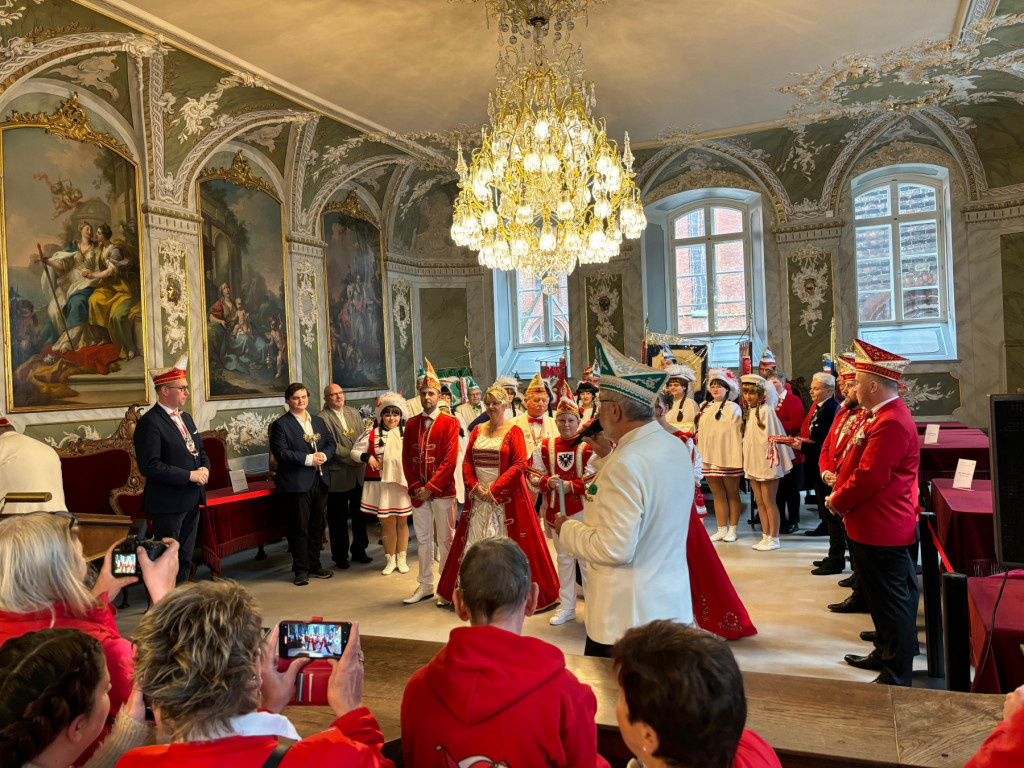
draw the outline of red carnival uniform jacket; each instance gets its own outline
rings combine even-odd
[[[536,638],[524,637],[490,625],[453,628],[448,643],[427,665],[414,673],[406,687],[401,707],[402,745],[405,765],[420,768],[456,768],[461,765],[542,768],[546,766],[589,768],[608,765],[597,753],[596,696],[566,668],[564,654],[557,647]]]
[[[850,438],[852,442],[849,452],[838,463],[838,478],[831,497],[831,503],[843,516],[848,535],[858,543],[881,546],[899,546],[912,544],[916,539],[918,473],[920,458],[917,431],[908,407],[899,397],[883,405],[876,413],[867,415],[861,428]]]
[[[394,763],[381,754],[384,741],[378,723],[364,706],[341,716],[325,731],[295,742],[280,763],[281,768],[333,768],[337,766],[356,768],[394,768]],[[117,763],[117,768],[261,768],[278,744],[276,735],[262,736],[233,736],[215,740],[151,746],[130,750]]]
[[[858,431],[869,412],[863,408],[849,409],[841,406],[837,412],[828,436],[822,448],[819,458],[819,469],[822,474],[827,471],[835,473],[837,467],[841,460],[850,450],[852,437]]]
[[[558,492],[549,488],[549,481],[554,475],[571,484],[571,490],[566,487],[565,500],[567,510],[564,514],[571,516],[583,511],[583,498],[586,494],[584,476],[593,452],[591,447],[582,441],[575,448],[571,446],[572,441],[560,437],[554,438],[545,438],[535,455],[542,463],[543,476],[540,480],[539,487],[541,492],[547,493],[547,507],[545,516],[549,523],[561,512]],[[541,469],[535,461],[534,468]]]
[[[805,411],[803,404],[793,392],[788,381],[785,385],[786,396],[775,408],[777,414],[787,435],[792,436],[798,436],[804,421]],[[803,463],[804,458],[800,451],[794,451],[793,464]]]
[[[411,417],[405,429],[403,447],[403,467],[413,505],[419,507],[422,503],[412,495],[419,489],[425,486],[435,498],[452,498],[456,496],[455,472],[458,467],[459,445],[459,423],[456,417],[438,411],[437,417],[428,429],[424,429],[425,417],[421,414]]]

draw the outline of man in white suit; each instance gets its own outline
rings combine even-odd
[[[592,443],[597,455],[590,463],[597,472],[584,499],[583,522],[556,516],[553,527],[565,552],[587,563],[586,655],[607,657],[611,647],[627,630],[659,618],[693,623],[689,576],[686,555],[686,541],[694,484],[691,464],[684,443],[663,429],[654,419],[654,399],[668,377],[664,372],[630,361],[599,338],[598,357],[601,372],[600,405],[602,432]],[[617,443],[613,452],[609,440]]]
[[[2,511],[7,514],[43,511],[66,511],[61,462],[55,450],[47,444],[23,434],[18,433],[8,420],[0,413],[0,501],[7,493],[50,492],[52,496],[49,502],[8,504]]]

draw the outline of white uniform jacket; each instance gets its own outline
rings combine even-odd
[[[62,466],[56,451],[47,444],[26,435],[12,431],[0,434],[0,499],[8,493],[21,492],[49,492],[53,495],[49,502],[8,504],[3,510],[4,514],[26,513],[40,511],[67,511],[62,480]]]
[[[584,500],[583,521],[567,520],[560,530],[561,545],[567,553],[587,563],[588,572],[586,634],[597,643],[612,644],[628,629],[661,618],[692,624],[693,617],[686,552],[686,540],[693,497],[694,481],[690,456],[683,442],[663,429],[656,421],[628,432],[609,456],[593,458],[590,465],[598,471]]]

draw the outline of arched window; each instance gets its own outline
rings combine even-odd
[[[740,334],[748,325],[750,301],[750,240],[746,223],[746,209],[733,201],[705,201],[683,208],[670,221],[670,256],[675,264],[676,333],[709,337]]]
[[[890,351],[918,360],[947,358],[955,355],[955,332],[951,327],[951,312],[948,196],[945,189],[945,169],[935,169],[938,173],[901,173],[894,167],[864,175],[853,183],[858,335]]]
[[[553,296],[546,296],[541,289],[541,278],[515,272],[512,282],[514,292],[517,326],[517,346],[554,345],[561,346],[569,335],[568,289],[566,274],[558,275],[558,290]]]

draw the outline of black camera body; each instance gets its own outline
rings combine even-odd
[[[155,561],[167,548],[166,544],[152,537],[145,538],[147,523],[143,520],[138,533],[129,535],[126,539],[113,550],[111,564],[113,576],[141,576],[137,561],[137,548],[142,547],[151,561]]]

